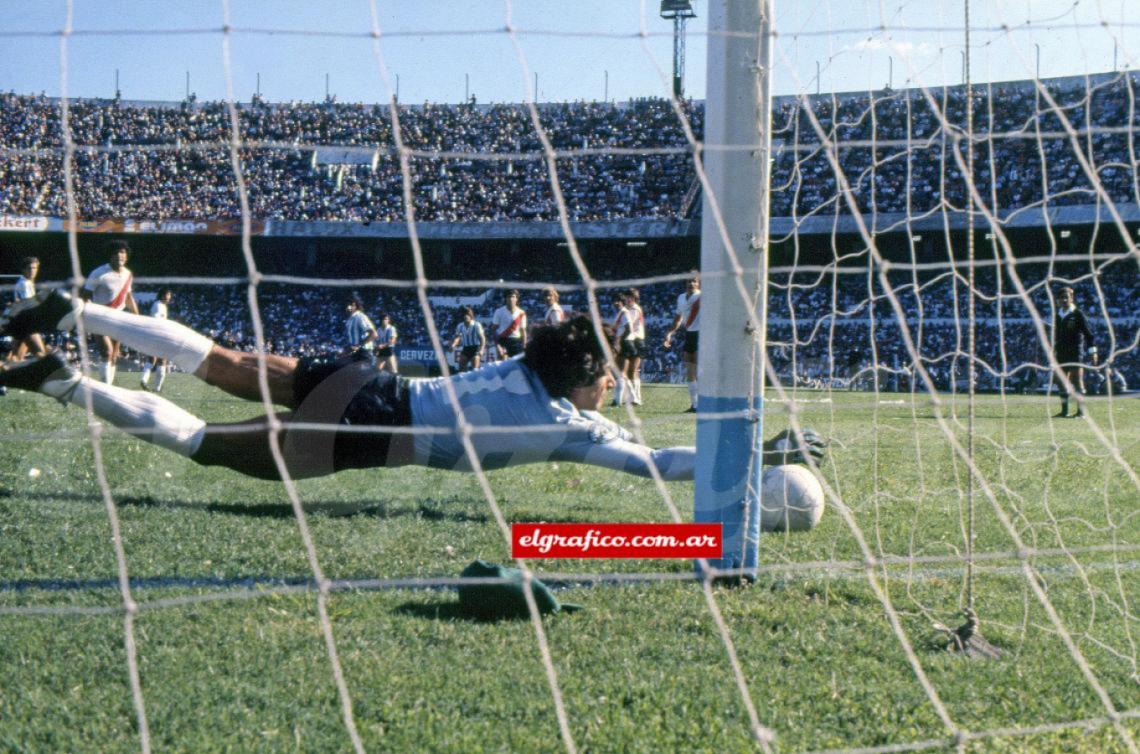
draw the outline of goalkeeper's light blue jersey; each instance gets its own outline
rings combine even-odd
[[[452,377],[411,381],[409,391],[413,427],[456,429],[456,415],[446,383],[451,382],[467,423],[474,429],[470,438],[484,470],[540,462],[567,461],[601,466],[649,478],[651,460],[666,480],[692,480],[696,448],[678,447],[654,450],[635,442],[628,431],[594,411],[579,410],[567,399],[552,399],[536,375],[517,357]],[[457,431],[438,433],[420,433],[415,436],[416,463],[442,469],[470,471],[472,467]]]

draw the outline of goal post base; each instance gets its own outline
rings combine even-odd
[[[983,637],[978,630],[978,621],[976,616],[971,610],[965,610],[966,623],[954,629],[950,629],[944,625],[936,624],[936,628],[948,634],[947,651],[974,659],[1001,659],[1003,652]]]
[[[762,423],[760,409],[762,400],[759,396],[753,397],[753,411],[748,411],[749,400],[745,397],[724,398],[702,395],[698,398],[698,417],[696,435],[697,463],[694,475],[694,521],[698,523],[719,523],[722,527],[722,557],[705,561],[696,561],[697,576],[703,579],[712,577],[717,583],[755,581],[759,558]]]

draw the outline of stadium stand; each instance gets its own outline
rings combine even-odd
[[[953,208],[965,205],[965,184],[934,106],[953,124],[965,124],[965,88],[955,87],[924,94],[916,89],[806,99],[778,98],[775,110],[772,215],[796,217],[827,212],[838,200],[833,171],[806,106],[829,141],[840,143],[839,159],[863,211],[924,213],[944,200]],[[76,100],[71,105],[69,118],[77,153],[77,202],[81,218],[123,217],[224,219],[241,215],[228,155],[229,117],[223,102],[137,105],[107,100]],[[386,106],[332,103],[257,104],[240,107],[244,166],[254,218],[299,220],[403,221],[402,179],[392,147],[391,123]],[[399,119],[407,147],[418,152],[412,162],[416,216],[424,221],[473,222],[554,220],[558,216],[538,139],[523,105],[426,105],[400,108]],[[586,102],[543,105],[540,117],[555,149],[582,153],[558,159],[559,173],[571,221],[681,217],[693,203],[694,175],[687,141],[668,100],[648,99],[618,104]],[[975,88],[974,131],[983,138],[976,155],[976,187],[1000,209],[1021,208],[1047,199],[1051,205],[1091,203],[1096,196],[1061,122],[1030,81]],[[65,212],[58,147],[62,144],[58,103],[48,97],[0,94],[0,144],[15,151],[0,167],[0,213],[64,216]],[[1091,85],[1084,77],[1043,82],[1074,128],[1112,201],[1138,201],[1128,162],[1129,131],[1140,119],[1131,103],[1137,82],[1127,74],[1103,77]],[[317,164],[313,146],[338,145],[379,155],[375,164]],[[703,103],[683,103],[698,139],[703,131]],[[990,161],[1002,168],[991,178]]]
[[[227,148],[229,116],[221,103],[137,107],[104,101],[78,101],[71,105],[70,121],[76,145],[135,148],[118,151],[81,152],[77,157],[77,201],[82,218],[135,215],[153,218],[231,218],[240,214]],[[243,137],[267,146],[242,150],[253,215],[265,219],[399,221],[404,219],[398,161],[387,147],[393,142],[386,108],[358,105],[291,105],[242,107]],[[557,217],[538,140],[525,109],[519,105],[475,106],[427,105],[400,110],[401,125],[408,148],[456,153],[457,157],[414,159],[416,209],[419,219],[443,221],[549,220]],[[619,107],[589,102],[544,107],[543,124],[556,149],[674,149],[672,154],[595,155],[563,161],[563,186],[571,215],[578,220],[675,216],[692,173],[684,137],[669,106],[661,100],[644,100]],[[20,155],[0,168],[0,213],[65,215],[59,155],[47,152]],[[61,145],[59,110],[53,99],[0,95],[0,143],[19,150],[50,150]],[[381,151],[376,171],[367,166],[314,166],[311,146],[330,144]],[[514,156],[494,161],[474,161],[462,155],[478,152]],[[693,114],[694,127],[701,129],[700,107]]]

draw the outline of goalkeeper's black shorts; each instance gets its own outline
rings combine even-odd
[[[378,431],[332,431],[332,459],[333,471],[386,466],[393,434],[381,428],[411,426],[412,420],[407,379],[376,368],[370,358],[341,358],[325,355],[300,359],[294,375],[294,397],[297,408],[292,421],[341,425],[364,428],[377,427]]]

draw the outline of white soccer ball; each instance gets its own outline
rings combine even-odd
[[[781,465],[768,468],[762,475],[761,494],[761,530],[766,531],[804,531],[812,529],[820,520],[824,509],[824,492],[819,482],[808,468],[797,465]]]

